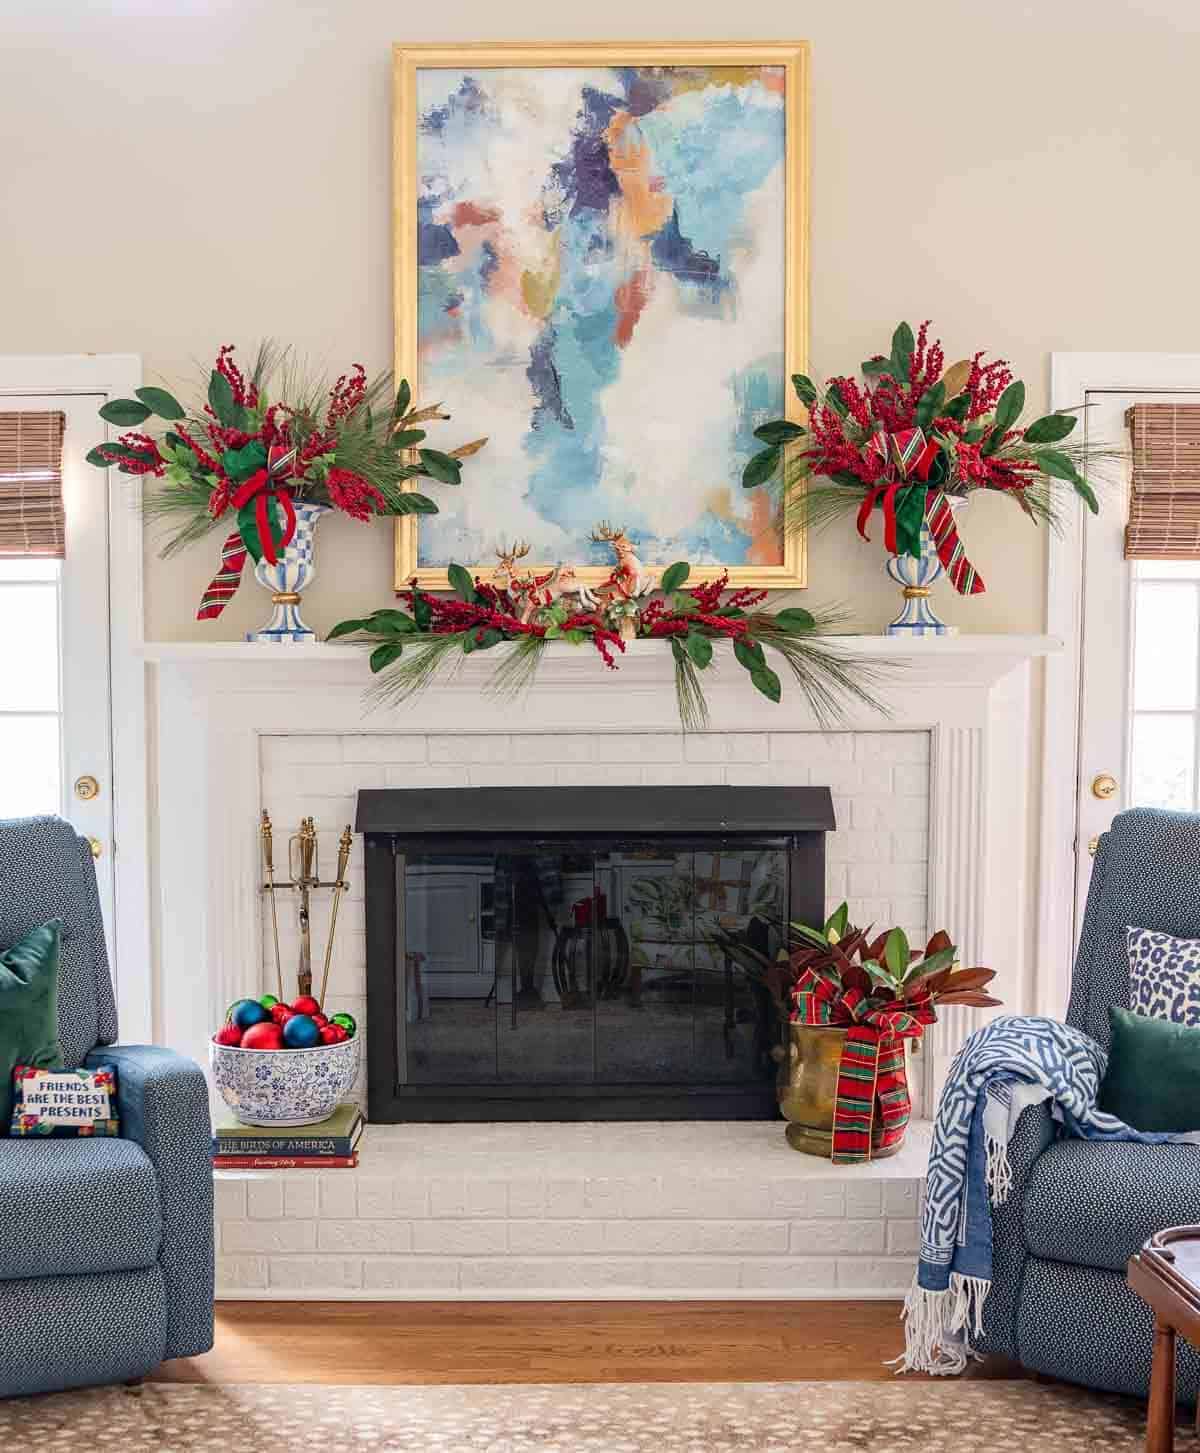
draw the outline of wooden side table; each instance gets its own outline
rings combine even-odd
[[[1176,1404],[1176,1337],[1180,1334],[1195,1346],[1200,1346],[1200,1226],[1179,1226],[1156,1233],[1128,1263],[1127,1280],[1130,1287],[1150,1306],[1156,1316],[1146,1442],[1147,1453],[1173,1453]],[[1200,1409],[1198,1405],[1197,1429],[1200,1433]]]

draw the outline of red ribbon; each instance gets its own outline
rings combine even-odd
[[[882,504],[885,533],[885,547],[890,554],[897,554],[897,530],[895,500],[898,490],[904,486],[903,480],[872,486],[864,498],[858,514],[857,523],[858,532],[863,539],[869,540],[866,527],[871,513],[878,503]]]
[[[270,526],[269,500],[274,499],[281,504],[284,514],[284,528],[279,541],[280,548],[286,547],[294,536],[296,525],[296,515],[289,490],[278,488],[269,468],[262,468],[256,472],[239,487],[232,497],[233,508],[241,510],[252,498],[255,502],[255,516],[264,559],[270,564],[277,563],[278,558]]]

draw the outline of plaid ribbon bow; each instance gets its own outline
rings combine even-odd
[[[845,990],[810,970],[804,970],[793,991],[793,1022],[846,1027],[847,1032],[839,1067],[831,1159],[836,1163],[852,1163],[870,1160],[876,1113],[880,1122],[879,1150],[899,1144],[911,1115],[903,1040],[922,1036],[925,1026],[937,1021],[929,995],[922,995],[901,1005],[870,1005],[868,995],[856,988]]]

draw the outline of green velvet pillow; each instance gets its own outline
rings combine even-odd
[[[61,925],[56,919],[31,931],[25,938],[0,953],[0,1135],[4,1134],[10,1122],[13,1099],[12,1072],[17,1064],[45,1067],[62,1064],[58,1037],[57,996]]]
[[[1107,1068],[1099,1096],[1099,1108],[1141,1131],[1182,1132],[1200,1130],[1200,1028],[1145,1016],[1111,1005],[1109,1011],[1112,1034]]]

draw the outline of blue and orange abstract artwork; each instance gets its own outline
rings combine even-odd
[[[600,519],[624,528],[648,566],[685,558],[697,565],[780,568],[786,556],[777,505],[769,491],[743,491],[741,470],[758,447],[753,429],[785,411],[787,127],[786,72],[782,65],[420,68],[415,72],[417,359],[421,398],[442,399],[471,435],[490,440],[464,473],[463,489],[439,494],[440,513],[420,521],[417,563],[422,570],[490,560],[502,541],[527,540],[533,560],[606,566],[610,553],[588,537]]]

